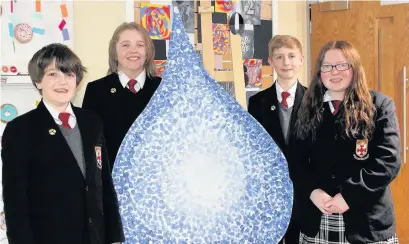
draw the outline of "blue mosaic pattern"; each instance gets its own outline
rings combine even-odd
[[[191,46],[176,8],[174,8],[174,15],[168,60],[162,82],[146,108],[132,126],[122,142],[113,172],[113,178],[118,197],[125,235],[127,244],[146,243],[224,243],[277,243],[284,235],[290,219],[293,196],[293,188],[289,175],[286,161],[282,153],[268,134],[204,69],[198,56]]]

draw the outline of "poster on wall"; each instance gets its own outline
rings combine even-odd
[[[2,6],[1,23],[1,83],[31,83],[29,78],[27,65],[33,54],[44,46],[51,43],[62,43],[73,48],[73,0],[49,1],[40,0],[32,1],[20,1],[13,0],[9,1],[1,1]]]

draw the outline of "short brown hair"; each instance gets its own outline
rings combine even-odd
[[[29,62],[28,67],[28,71],[33,84],[37,88],[36,84],[41,83],[45,73],[46,68],[55,63],[55,68],[66,74],[74,73],[76,76],[76,85],[78,86],[82,80],[87,69],[82,65],[81,61],[75,53],[69,48],[65,45],[58,43],[53,43],[45,46],[35,53]],[[42,94],[41,90],[38,91]]]
[[[294,49],[299,49],[299,50],[302,55],[302,46],[299,40],[296,38],[290,35],[276,35],[270,40],[268,45],[269,51],[269,57],[272,58],[274,50],[277,49],[284,47]]]
[[[118,72],[118,62],[117,58],[116,45],[119,40],[119,36],[126,30],[132,30],[134,29],[138,31],[142,34],[146,47],[146,54],[147,52],[146,61],[143,67],[146,69],[146,73],[148,77],[152,77],[156,75],[155,68],[154,60],[155,54],[155,48],[153,42],[144,27],[134,22],[125,22],[117,27],[114,32],[109,44],[109,68],[107,74],[110,74]]]

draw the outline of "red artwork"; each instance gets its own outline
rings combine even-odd
[[[141,3],[141,22],[142,26],[146,29],[152,39],[161,40],[169,40],[170,38],[171,25],[170,24],[170,9],[169,5],[151,4]]]

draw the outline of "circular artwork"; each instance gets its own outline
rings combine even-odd
[[[33,32],[31,27],[27,24],[23,23],[17,24],[14,30],[14,34],[17,41],[22,44],[27,43],[31,40],[33,36]]]
[[[15,106],[11,104],[2,104],[0,108],[1,118],[1,122],[6,123],[10,122],[12,120],[17,117],[18,113],[17,114],[17,110]]]

